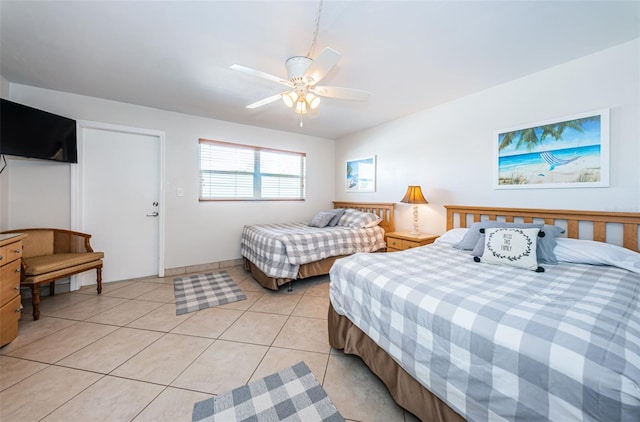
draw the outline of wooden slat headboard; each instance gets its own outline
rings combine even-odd
[[[471,223],[483,220],[495,220],[512,222],[516,219],[525,223],[540,222],[561,226],[566,229],[566,236],[570,238],[583,238],[603,242],[608,242],[607,235],[613,226],[622,226],[622,246],[635,251],[640,251],[640,246],[638,242],[638,227],[640,223],[640,213],[632,212],[614,212],[542,209],[512,208],[501,208],[445,205],[447,212],[447,219],[446,226],[447,230],[457,227],[466,228]]]
[[[374,213],[383,219],[379,225],[387,232],[391,232],[395,230],[394,221],[394,203],[372,203],[356,202],[334,201],[333,200],[334,208],[350,208],[365,212]]]

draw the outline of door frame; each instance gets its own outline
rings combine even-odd
[[[84,120],[77,120],[77,139],[78,165],[71,165],[70,190],[70,225],[72,230],[83,231],[84,223],[82,218],[84,207],[82,194],[84,166],[83,146],[84,140],[84,129],[95,129],[99,130],[157,137],[159,142],[159,161],[158,190],[159,194],[158,221],[159,228],[158,237],[158,277],[164,277],[165,225],[165,192],[164,188],[165,172],[165,132],[156,130],[125,126]],[[70,287],[71,292],[80,288],[80,276],[71,276]]]

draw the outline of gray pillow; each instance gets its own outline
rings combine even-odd
[[[382,219],[374,213],[364,212],[352,209],[346,209],[344,215],[340,219],[338,225],[347,227],[358,228],[372,227],[380,223]]]
[[[555,239],[558,235],[566,231],[562,228],[557,226],[542,224],[512,223],[497,223],[502,225],[495,228],[539,228],[545,235],[541,237],[539,236],[537,240],[536,253],[538,263],[553,264],[557,264],[557,259],[553,251],[557,243]],[[477,243],[472,252],[473,256],[481,257],[484,253],[485,241],[485,235],[481,232]]]
[[[476,246],[481,235],[480,229],[485,228],[542,228],[543,224],[514,223],[510,223],[494,221],[482,221],[480,222],[473,223],[471,227],[460,242],[454,245],[455,248],[465,250],[473,250]],[[480,256],[483,254],[477,255],[473,256]]]
[[[333,227],[337,225],[340,219],[345,212],[345,209],[341,208],[337,209],[333,209],[325,212],[329,213],[333,213],[333,217],[329,223],[328,226]]]
[[[554,250],[557,244],[556,238],[561,234],[565,233],[565,229],[557,226],[544,224],[543,231],[545,232],[545,236],[538,239],[537,248],[537,257],[539,263],[554,264],[558,263],[557,259],[554,253]]]
[[[333,213],[325,212],[318,212],[312,219],[310,223],[309,222],[309,226],[322,228],[327,226],[334,216],[334,214]]]

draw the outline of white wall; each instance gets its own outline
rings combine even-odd
[[[640,211],[640,38],[600,52],[475,94],[377,127],[336,141],[336,198],[342,200],[361,200],[400,202],[409,184],[420,184],[430,204],[420,206],[420,227],[422,232],[443,233],[445,225],[445,204],[516,207]],[[610,188],[598,188],[493,190],[492,183],[494,152],[494,132],[498,130],[594,110],[610,108]],[[377,154],[377,192],[369,194],[345,193],[344,188],[345,160]],[[397,204],[396,209],[396,229],[409,230],[413,221],[409,204]]]
[[[172,268],[216,262],[240,258],[240,236],[243,225],[252,223],[303,221],[308,220],[319,210],[331,207],[335,174],[335,141],[326,139],[270,130],[143,107],[11,83],[11,100],[72,118],[163,131],[166,135],[166,183],[165,268]],[[307,153],[307,200],[303,202],[199,202],[199,155],[198,138],[203,138],[270,147]],[[9,186],[8,220],[0,222],[0,229],[48,225],[69,227],[69,171],[71,164],[44,163],[34,160],[10,160],[9,167],[0,178],[0,187]],[[184,189],[184,196],[177,197],[176,188]],[[0,195],[3,202],[8,199]]]

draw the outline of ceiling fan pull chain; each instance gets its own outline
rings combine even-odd
[[[319,27],[320,18],[323,0],[320,0],[317,10],[315,20],[315,28],[313,33],[311,45],[308,54],[307,52],[307,57],[311,57],[312,54],[316,44]]]
[[[301,129],[303,126],[302,114],[298,115],[300,116],[300,121],[299,125]]]

